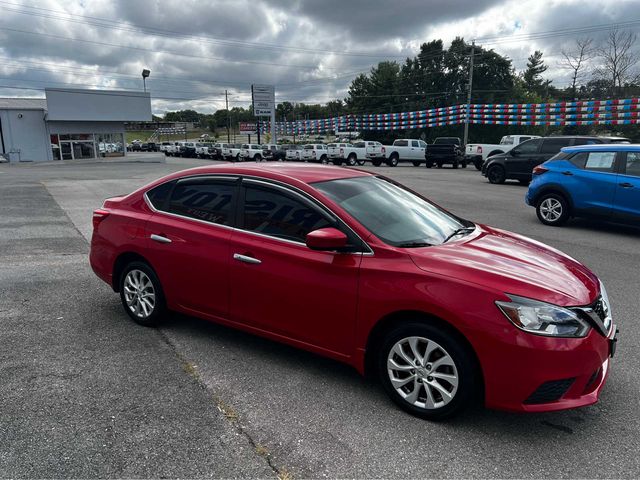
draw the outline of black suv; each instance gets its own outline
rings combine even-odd
[[[510,179],[514,179],[523,184],[527,184],[531,181],[533,168],[543,163],[559,153],[563,147],[582,145],[612,143],[631,143],[628,139],[620,137],[574,136],[552,136],[533,139],[523,142],[507,152],[489,157],[482,167],[482,175],[488,178],[489,182],[495,184],[501,184]]]

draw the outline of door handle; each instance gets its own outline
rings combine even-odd
[[[169,244],[173,242],[168,238],[161,235],[153,234],[151,234],[150,237],[151,241],[152,240],[160,243]]]
[[[626,182],[622,183],[621,183],[618,185],[624,188],[633,188],[633,184]]]
[[[236,253],[233,256],[234,259],[240,261],[244,263],[253,264],[262,264],[261,260],[248,256]]]
[[[570,171],[563,171],[562,174],[566,176],[571,176],[574,174]]]

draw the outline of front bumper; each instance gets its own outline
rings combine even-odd
[[[489,351],[478,352],[485,377],[485,402],[487,407],[520,412],[542,412],[568,409],[586,406],[596,403],[610,371],[612,355],[615,351],[617,330],[614,324],[606,338],[592,328],[586,338],[559,338],[539,336],[520,331],[506,335],[491,346]]]

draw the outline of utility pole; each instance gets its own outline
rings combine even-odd
[[[225,91],[226,113],[227,115],[227,140],[229,144],[230,142],[230,117],[228,101],[228,92],[226,89]]]
[[[470,108],[472,96],[473,78],[474,65],[475,47],[475,41],[472,42],[471,51],[470,62],[469,75],[468,90],[466,111],[464,129],[463,145],[465,149],[468,142],[469,127],[470,117]]]

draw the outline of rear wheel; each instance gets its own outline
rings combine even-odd
[[[506,179],[506,175],[505,170],[502,166],[498,165],[492,165],[487,172],[487,177],[490,183],[495,184],[503,184]]]
[[[413,166],[418,167],[420,166],[422,162],[418,161],[414,161],[412,162]]]
[[[461,163],[461,167],[463,168],[467,168],[467,162],[466,160],[462,160]]]
[[[365,165],[366,162],[365,159],[357,159],[357,163],[360,167],[361,166]]]
[[[392,167],[396,167],[398,164],[399,160],[399,156],[396,154],[392,154],[387,161],[388,166]]]
[[[427,160],[426,163],[426,168],[432,168],[434,164],[435,163],[431,160]]]
[[[378,356],[378,374],[384,388],[391,399],[402,409],[421,418],[432,420],[438,420],[451,416],[469,404],[478,383],[477,370],[473,355],[457,337],[445,330],[427,323],[413,322],[400,325],[389,332],[382,341]]]
[[[349,155],[347,159],[347,164],[350,166],[355,166],[357,163],[357,156],[353,153]]]
[[[150,327],[158,325],[167,314],[167,310],[163,292],[160,282],[152,268],[146,263],[139,261],[129,263],[124,269],[120,279],[120,295],[123,306],[130,318],[141,325]]]
[[[482,169],[483,160],[480,158],[481,159],[477,159],[473,162],[476,169],[479,171]]]
[[[543,224],[551,226],[559,226],[565,223],[569,219],[570,213],[568,203],[565,198],[558,194],[550,193],[542,196],[538,201],[536,208],[536,212],[539,219]]]
[[[320,158],[320,163],[322,164],[326,164],[328,163],[328,159],[326,155],[322,155]]]
[[[452,166],[452,168],[457,169],[459,165],[458,161],[456,160],[454,160]]]
[[[381,160],[372,160],[372,165],[373,165],[377,167],[381,166],[382,162]]]
[[[260,154],[256,154],[254,157],[254,161],[258,162],[262,161],[262,156]]]

